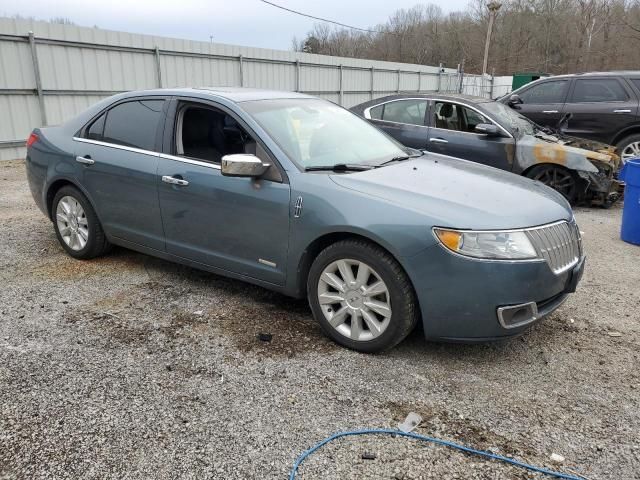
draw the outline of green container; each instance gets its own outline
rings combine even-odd
[[[512,81],[512,90],[515,90],[533,81],[543,77],[547,77],[550,75],[546,73],[533,73],[514,73]]]

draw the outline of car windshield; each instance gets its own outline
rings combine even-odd
[[[252,116],[290,158],[294,162],[301,168],[331,166],[339,164],[376,166],[393,159],[407,156],[408,150],[361,118],[342,108],[327,101],[316,99],[278,99],[244,102],[240,106]]]
[[[534,123],[510,107],[498,102],[488,102],[482,103],[482,107],[494,117],[499,123],[508,128],[514,133],[522,135],[523,134],[533,135],[539,127]]]

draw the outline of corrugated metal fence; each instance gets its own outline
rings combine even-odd
[[[24,140],[33,127],[61,123],[104,97],[123,91],[163,87],[194,86],[240,86],[295,91],[316,95],[348,107],[375,98],[399,92],[460,92],[494,98],[493,78],[462,74],[457,69],[327,56],[193,41],[47,23],[0,18],[0,160],[24,156]]]

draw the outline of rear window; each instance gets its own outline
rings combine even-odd
[[[162,111],[164,100],[140,100],[119,104],[107,112],[102,139],[105,142],[148,150],[154,150],[157,128],[162,115]],[[98,120],[89,129],[87,133],[89,139],[95,124],[98,131]]]
[[[617,101],[624,101],[628,99],[628,95],[619,81],[613,78],[607,79],[577,79],[572,98],[572,103],[616,102]]]

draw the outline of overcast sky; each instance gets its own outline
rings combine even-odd
[[[0,16],[20,15],[40,19],[48,19],[54,17],[66,17],[78,25],[114,30],[208,41],[212,35],[214,42],[290,50],[292,37],[303,38],[312,27],[315,21],[280,10],[256,0],[180,0],[176,1],[156,0],[116,0],[98,1],[76,0],[0,0]],[[419,3],[428,3],[415,0],[271,0],[275,3],[316,16],[323,17],[364,28],[384,22],[397,9],[411,7]],[[469,0],[448,0],[442,7],[445,12],[464,9]]]

